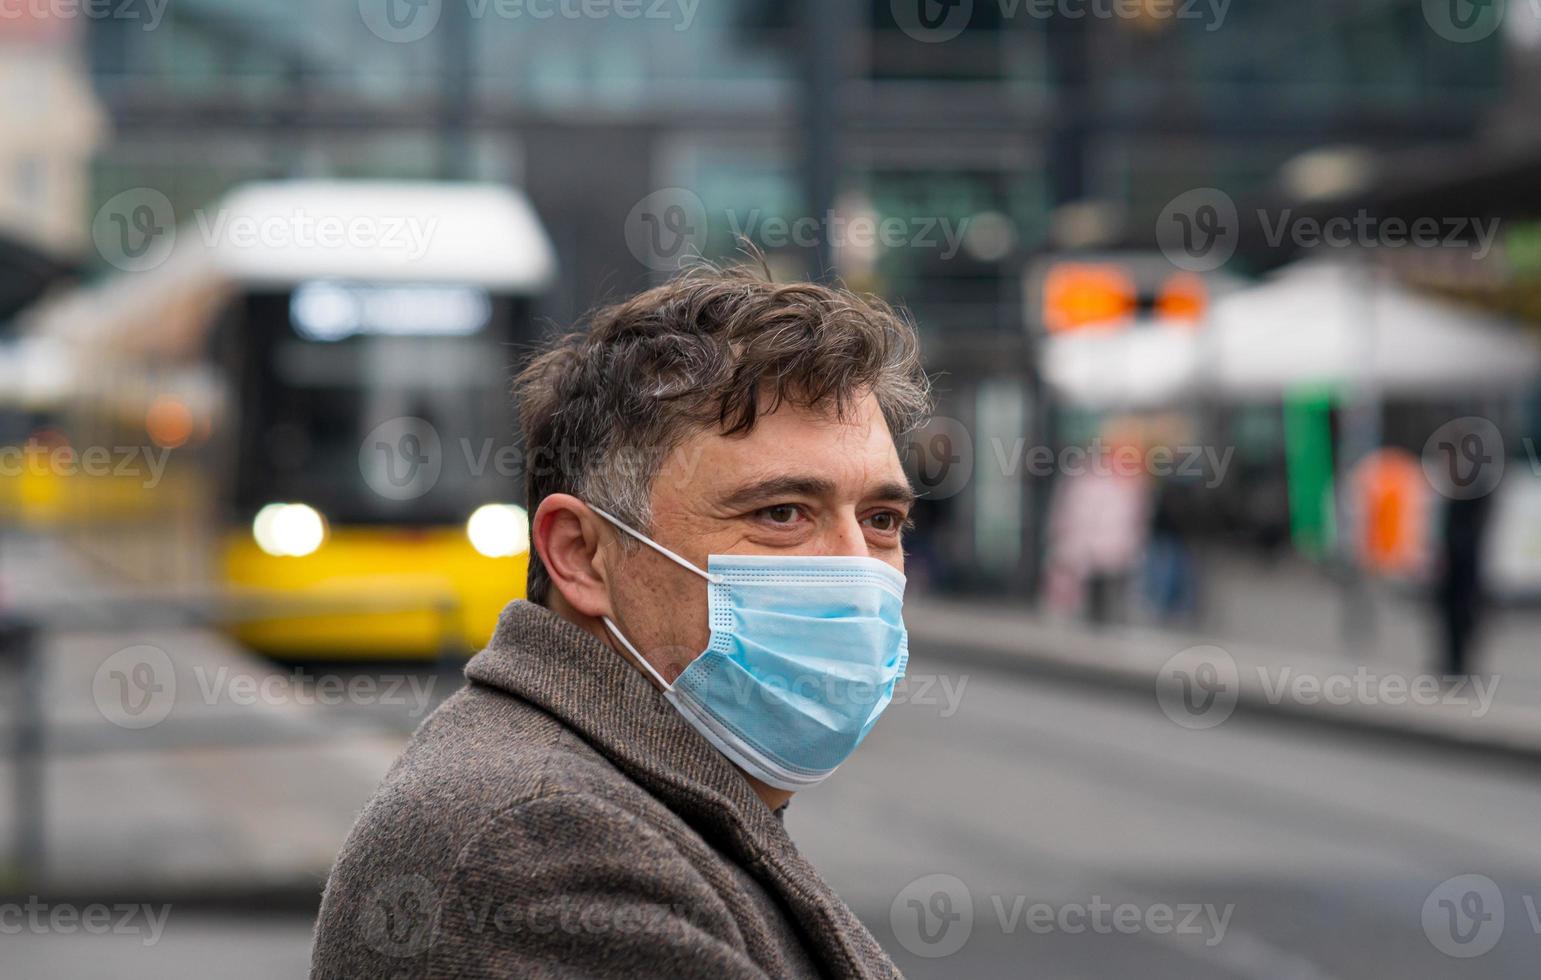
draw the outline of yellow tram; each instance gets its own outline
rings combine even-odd
[[[509,390],[517,351],[534,339],[533,301],[555,278],[554,250],[538,217],[519,191],[495,185],[392,182],[295,181],[248,184],[182,222],[162,261],[46,306],[32,321],[29,335],[65,351],[73,371],[58,433],[78,456],[91,447],[143,447],[145,464],[125,473],[70,474],[63,523],[84,551],[137,588],[199,604],[254,649],[290,658],[427,657],[484,645],[505,602],[523,595],[529,546]]]

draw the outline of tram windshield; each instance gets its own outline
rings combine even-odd
[[[508,388],[512,370],[514,331],[524,312],[524,302],[460,286],[380,286],[321,283],[303,285],[288,293],[247,296],[240,330],[237,374],[243,389],[236,502],[246,512],[272,502],[297,501],[319,508],[333,523],[455,523],[485,502],[514,500],[519,486]]]

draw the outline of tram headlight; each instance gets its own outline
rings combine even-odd
[[[255,542],[267,554],[280,557],[302,557],[315,552],[323,543],[326,533],[326,523],[319,511],[309,505],[298,503],[272,503],[261,508],[254,519],[252,529]]]
[[[467,521],[466,529],[468,538],[476,551],[489,558],[511,557],[529,549],[529,535],[528,514],[522,506],[508,504],[487,504],[476,509]]]

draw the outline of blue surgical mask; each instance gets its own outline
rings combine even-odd
[[[601,510],[597,514],[666,557],[708,580],[708,647],[670,685],[607,617],[603,623],[665,690],[665,697],[702,736],[745,772],[776,788],[793,791],[817,784],[829,776],[860,744],[890,701],[908,660],[907,633],[901,616],[905,577],[886,563],[866,557],[781,555],[710,555],[705,571]]]

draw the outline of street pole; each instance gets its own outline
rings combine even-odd
[[[474,91],[474,43],[469,4],[447,3],[443,7],[438,30],[440,40],[440,178],[446,180],[466,180],[473,176],[474,167],[470,117]]]
[[[17,680],[12,691],[15,716],[12,743],[13,767],[13,816],[12,867],[23,885],[31,886],[41,880],[45,862],[43,753],[44,749],[43,659],[38,648],[36,626],[27,620],[0,614],[0,660],[8,664]]]
[[[824,0],[803,0],[801,7],[801,30],[805,43],[805,57],[802,113],[804,126],[803,195],[808,215],[823,227],[807,259],[810,280],[828,282],[834,276],[834,259],[827,219],[835,209],[841,174],[841,102],[844,90],[845,68],[854,34],[849,28],[854,4]]]

